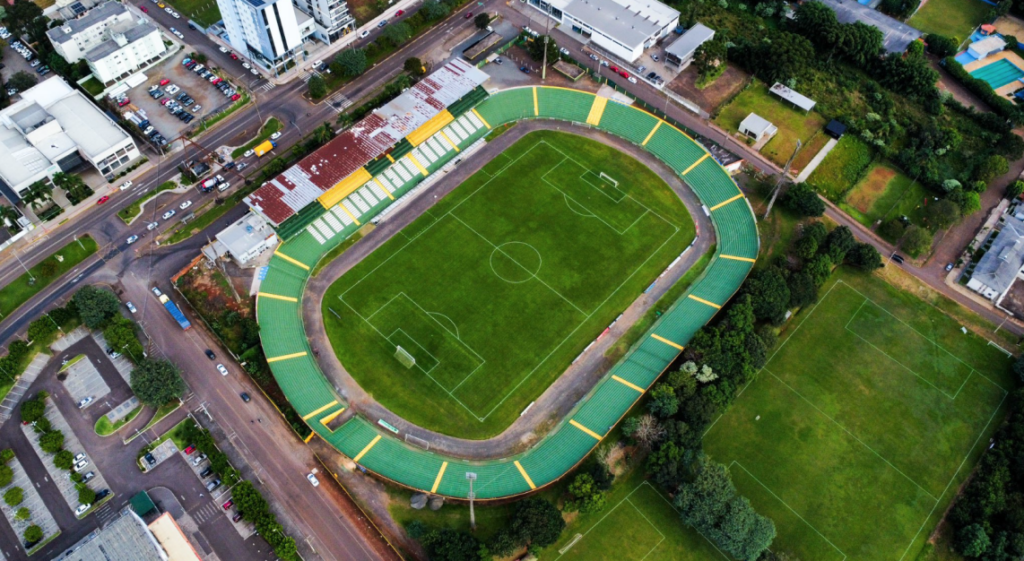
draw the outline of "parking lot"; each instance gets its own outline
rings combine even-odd
[[[79,404],[81,409],[88,408],[110,393],[110,389],[88,356],[82,355],[80,359],[67,366],[65,370],[58,375],[58,380],[64,375],[63,382],[74,403]],[[82,404],[85,399],[89,399],[88,403]]]
[[[178,450],[177,446],[171,439],[167,439],[149,452],[154,457],[155,462],[151,464],[144,459],[139,460],[144,472],[148,472],[154,470],[165,461],[174,457]]]
[[[5,84],[14,74],[20,71],[24,71],[30,74],[40,81],[53,76],[51,72],[42,75],[37,71],[46,65],[40,63],[35,67],[31,66],[32,62],[36,60],[35,52],[30,50],[33,60],[31,61],[26,58],[11,45],[17,39],[13,36],[9,36],[5,41],[9,45],[4,47],[2,77]]]
[[[0,508],[17,536],[23,536],[26,529],[33,524],[38,525],[43,531],[44,538],[50,536],[59,530],[58,526],[48,508],[17,458],[7,464],[13,472],[13,479],[8,487],[3,488],[4,491],[13,487],[20,487],[23,491],[23,502],[15,507],[11,507],[4,502],[0,501]],[[31,518],[28,520],[15,520],[15,511],[21,508],[28,508]]]
[[[222,485],[216,488],[210,493],[212,503],[202,506],[198,516],[202,523],[218,515],[224,515],[243,539],[252,535],[255,529],[251,522],[239,519],[234,521],[238,514],[237,508],[233,505],[226,509],[222,508],[224,504],[231,499],[231,489]],[[194,451],[187,455],[181,451],[181,455],[197,478],[201,481],[204,486],[220,478],[218,473],[210,473],[205,476],[201,475],[210,467],[210,460],[198,451]]]
[[[131,104],[141,109],[145,117],[155,129],[167,139],[172,140],[181,134],[184,130],[198,126],[202,118],[231,103],[230,99],[212,84],[186,68],[181,63],[188,56],[184,50],[146,73],[150,79],[128,92]],[[184,110],[194,116],[194,120],[187,124],[172,114],[160,101],[174,99],[183,92],[196,101]],[[165,94],[161,99],[155,99],[148,93],[153,86],[159,87]],[[164,80],[168,81],[164,86],[159,85]],[[170,88],[175,93],[168,93]]]

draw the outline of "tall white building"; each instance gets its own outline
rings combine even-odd
[[[563,25],[563,30],[568,28],[588,39],[595,45],[628,62],[634,62],[647,49],[674,30],[678,23],[680,12],[656,0],[529,0],[529,5],[545,13]]]
[[[71,64],[85,59],[96,78],[106,85],[124,77],[157,60],[164,54],[165,48],[160,31],[151,24],[135,20],[124,5],[114,2],[108,2],[98,6],[79,17],[47,31],[48,37],[57,53]]]
[[[354,16],[350,13],[347,2],[343,0],[295,0],[297,6],[303,11],[312,15],[316,25],[316,37],[326,43],[331,43],[346,34],[355,30],[356,26]]]
[[[304,41],[316,33],[316,24],[312,16],[296,8],[290,0],[217,0],[230,43],[237,53],[250,59],[265,69],[275,73],[291,60],[302,54]]]
[[[21,93],[21,99],[0,112],[0,191],[17,201],[31,184],[39,180],[47,180],[58,172],[68,172],[86,162],[94,167],[106,177],[111,178],[141,155],[132,138],[83,94],[70,86],[60,76],[54,76]]]

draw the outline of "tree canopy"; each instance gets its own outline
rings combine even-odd
[[[323,78],[319,74],[315,74],[309,78],[308,84],[309,94],[312,99],[319,99],[325,96],[327,92],[326,84]]]
[[[160,406],[184,395],[186,387],[178,369],[174,364],[166,360],[144,359],[131,371],[130,384],[132,390],[142,403],[156,407]]]
[[[90,285],[86,285],[79,289],[72,298],[72,302],[75,306],[84,324],[91,329],[101,328],[105,322],[119,312],[120,300],[112,291]]]
[[[342,50],[333,60],[330,66],[333,73],[347,77],[353,77],[361,75],[366,69],[368,64],[367,58],[365,50],[356,48]]]

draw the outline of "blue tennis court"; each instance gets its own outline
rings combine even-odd
[[[993,89],[997,89],[1024,77],[1024,71],[1008,60],[1004,59],[1000,59],[988,65],[977,69],[970,73],[972,77],[983,80],[990,84]]]

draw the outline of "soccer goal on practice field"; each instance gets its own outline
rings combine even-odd
[[[599,178],[609,183],[613,186],[617,188],[618,186],[618,181],[614,179],[605,173],[600,171]]]
[[[400,346],[396,346],[395,358],[404,366],[408,369],[412,368],[416,365],[416,361],[414,356]]]

